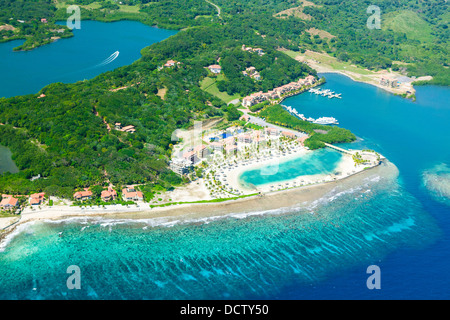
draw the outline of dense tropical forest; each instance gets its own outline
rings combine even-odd
[[[175,129],[189,127],[195,119],[206,119],[214,117],[224,117],[231,121],[239,119],[240,114],[235,107],[227,105],[222,101],[199,88],[199,81],[208,75],[207,66],[217,62],[219,57],[226,57],[228,53],[239,51],[243,42],[264,48],[267,57],[257,65],[263,69],[269,69],[276,58],[278,66],[267,80],[277,84],[286,83],[315,72],[306,66],[298,63],[267,45],[264,40],[253,32],[231,26],[209,25],[201,28],[191,28],[142,50],[142,58],[133,64],[102,74],[91,80],[70,84],[55,83],[44,88],[37,94],[0,99],[0,143],[10,148],[13,153],[13,159],[21,171],[16,174],[3,174],[0,178],[0,191],[24,194],[34,191],[44,191],[51,195],[70,197],[75,188],[110,182],[116,185],[158,183],[167,187],[180,182],[167,167],[172,147],[171,136]],[[113,129],[116,122],[135,126],[136,133],[127,133]],[[169,58],[179,62],[176,66],[161,68]],[[30,178],[39,174],[44,178],[30,182]],[[157,93],[162,89],[166,89],[163,98]]]
[[[268,36],[274,36],[290,46],[279,45],[295,51],[310,50],[327,53],[344,61],[350,61],[355,64],[370,69],[391,68],[402,71],[409,76],[420,76],[431,75],[434,79],[430,82],[435,84],[450,85],[449,56],[449,30],[450,10],[448,0],[314,0],[310,1],[300,0],[268,0],[264,1],[216,0],[217,4],[228,14],[223,16],[230,18],[237,16],[241,20],[264,21],[264,25],[257,23],[251,24],[255,31]],[[381,29],[368,29],[367,20],[373,14],[367,9],[372,5],[379,6],[381,15]],[[297,25],[284,34],[278,34],[283,25]],[[282,22],[274,22],[274,18]]]
[[[22,194],[38,191],[61,197],[71,197],[75,188],[110,182],[116,185],[138,183],[168,188],[181,182],[167,167],[172,148],[171,135],[175,129],[190,127],[195,119],[224,118],[232,122],[240,117],[239,110],[200,88],[201,81],[213,75],[204,67],[219,63],[223,69],[223,77],[216,83],[220,91],[243,96],[256,91],[264,91],[316,72],[276,50],[282,48],[298,51],[309,49],[325,52],[369,68],[396,67],[395,61],[407,61],[407,72],[416,75],[432,74],[436,83],[448,84],[448,51],[445,3],[441,9],[434,9],[420,1],[400,1],[376,1],[393,24],[388,29],[372,30],[365,28],[367,2],[319,0],[313,2],[288,0],[213,1],[222,9],[219,17],[215,7],[203,0],[144,0],[100,1],[1,0],[0,29],[1,42],[19,38],[26,39],[23,49],[30,49],[52,40],[54,25],[65,30],[57,34],[71,36],[71,31],[54,23],[68,18],[67,5],[80,4],[82,19],[109,21],[129,19],[164,28],[184,29],[172,37],[143,49],[141,59],[132,64],[98,76],[94,79],[71,84],[55,83],[44,88],[37,94],[0,99],[0,144],[10,148],[20,173],[0,175],[0,192]],[[305,143],[312,149],[322,147],[324,142],[351,142],[355,137],[347,130],[335,127],[325,129],[287,116],[279,106],[262,110],[267,120],[310,133],[312,137]],[[431,28],[429,42],[427,35],[396,31],[398,9],[412,11]],[[260,71],[261,79],[257,81],[243,76],[242,71],[251,66]],[[122,132],[114,129],[115,122],[136,127],[136,133]],[[242,45],[262,48],[266,54],[262,56],[240,50]],[[313,26],[333,34],[333,38],[325,38],[309,33]],[[303,15],[277,14],[301,6]],[[161,68],[169,58],[180,63],[173,67]],[[43,177],[33,181],[29,179],[39,174]]]
[[[304,132],[309,134],[311,136],[303,143],[312,150],[325,147],[324,143],[348,143],[356,140],[356,136],[348,130],[334,126],[328,126],[316,124],[301,120],[298,118],[292,115],[280,105],[270,105],[259,111],[258,115],[265,118],[267,122]]]
[[[274,50],[269,50],[269,52],[261,56],[253,52],[244,51],[240,47],[222,52],[220,61],[223,66],[223,71],[226,76],[226,79],[218,81],[217,85],[220,91],[225,91],[230,95],[237,93],[244,97],[254,92],[262,91],[266,92],[289,82],[290,79],[298,79],[305,75],[305,69],[304,65],[297,63],[293,64],[291,60],[285,55]],[[261,80],[255,80],[248,76],[244,76],[242,72],[250,67],[254,67],[261,75]],[[310,71],[311,74],[316,74],[314,71]]]
[[[45,19],[54,15],[57,9],[51,0],[28,1],[26,0],[0,0],[0,43],[12,40],[25,40],[23,44],[15,48],[15,50],[28,50],[50,43],[59,38],[65,38],[73,36],[72,32],[65,26],[55,24],[54,21],[41,21],[41,19]]]

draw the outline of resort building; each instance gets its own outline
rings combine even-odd
[[[206,158],[210,153],[210,152],[206,145],[198,145],[200,146],[196,146],[193,150],[196,154],[199,159]]]
[[[115,200],[117,196],[117,192],[111,187],[108,187],[108,189],[101,192],[101,198],[104,202],[105,201]]]
[[[182,158],[187,161],[188,161],[192,164],[194,164],[199,161],[199,160],[195,151],[191,150],[192,151],[188,151],[184,153],[183,152]]]
[[[169,166],[172,171],[180,175],[184,175],[189,173],[192,169],[192,164],[191,162],[184,159],[179,158],[175,158],[171,160]]]
[[[307,135],[303,135],[305,136],[302,136],[298,138],[297,137],[297,141],[298,141],[302,144],[300,145],[304,145],[304,141],[310,137]]]
[[[383,77],[380,79],[380,83],[381,85],[393,88],[398,88],[400,84],[399,83],[398,79],[396,78]]]
[[[172,60],[168,60],[164,65],[164,67],[171,67],[175,65],[176,63],[176,61]]]
[[[266,134],[270,136],[279,136],[280,131],[278,129],[274,128],[266,128],[265,131]]]
[[[214,151],[218,150],[219,151],[223,150],[224,146],[224,143],[223,142],[215,141],[209,144],[211,145],[209,145],[213,150]]]
[[[43,192],[41,193],[37,193],[33,194],[30,196],[29,201],[30,205],[34,206],[38,206],[42,204],[44,201],[45,197],[45,193]]]
[[[143,194],[142,192],[138,191],[137,192],[133,186],[128,186],[122,190],[122,196],[125,201],[141,201],[144,199]]]
[[[208,68],[211,72],[215,74],[219,74],[221,71],[221,66],[216,64],[214,65],[212,65],[208,66]]]
[[[135,126],[131,125],[129,125],[124,127],[123,128],[121,123],[115,123],[115,130],[132,133],[136,132]]]
[[[264,145],[266,142],[267,141],[265,137],[261,136],[257,136],[254,140],[255,143],[256,141],[256,144],[260,145],[260,144]]]
[[[238,141],[240,142],[247,143],[251,143],[253,140],[251,135],[249,134],[245,134],[243,133],[238,136]]]
[[[13,209],[19,207],[19,200],[11,195],[2,194],[2,199],[0,202],[0,208],[3,209]]]
[[[80,191],[76,192],[73,196],[75,200],[82,201],[89,200],[87,199],[92,199],[93,193],[87,188],[85,188],[84,191]]]
[[[129,125],[129,126],[124,127],[120,130],[124,132],[134,133],[136,130],[134,126],[133,125]]]
[[[310,75],[309,75],[304,79],[306,80],[304,84],[305,85],[311,85],[315,83],[316,82],[316,78],[314,76]]]
[[[244,51],[257,53],[259,56],[263,56],[265,54],[263,50],[264,49],[258,48],[247,47],[244,45],[243,44],[241,49]]]
[[[226,138],[223,141],[224,144],[227,145],[235,145],[236,143],[236,138],[234,136],[230,136]]]
[[[259,73],[260,72],[256,71],[256,68],[252,66],[248,68],[246,68],[246,70],[242,72],[244,76],[248,76],[256,80],[260,80],[261,78]]]
[[[295,133],[288,131],[285,131],[281,132],[281,135],[288,138],[295,139],[297,137]]]
[[[276,88],[266,93],[261,92],[254,93],[248,96],[243,98],[242,103],[243,107],[249,107],[267,100],[274,99],[279,99],[282,95],[290,93],[290,92],[302,89],[305,86],[314,84],[316,81],[315,76],[309,75],[304,79],[300,79],[296,81],[290,83]],[[260,77],[254,79],[259,80]],[[248,71],[245,73],[249,74]]]
[[[227,154],[233,153],[237,152],[238,149],[236,145],[227,145],[225,148],[226,155]]]
[[[261,90],[260,92],[254,93],[249,96],[243,98],[242,105],[245,107],[249,107],[258,103],[260,103],[268,99],[270,97],[267,95],[263,94],[263,92]]]

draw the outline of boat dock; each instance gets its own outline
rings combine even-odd
[[[315,93],[314,94],[323,96],[324,97],[333,98],[337,98],[341,99],[342,98],[341,93],[336,93],[328,89],[321,90],[321,89],[312,88],[308,91],[311,93]]]
[[[290,106],[288,106],[281,104],[281,106],[291,114],[304,121],[306,121],[317,124],[328,125],[335,124],[339,124],[339,123],[336,118],[330,117],[322,117],[317,119],[311,118],[312,117],[307,118],[302,114],[298,113],[298,111]]]
[[[324,143],[326,146],[341,152],[344,153],[351,155],[353,155],[353,152],[350,151],[333,145],[332,144]]]

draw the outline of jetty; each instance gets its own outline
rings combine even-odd
[[[324,143],[327,147],[337,150],[337,151],[351,155],[355,154],[354,153],[350,151],[336,146],[331,144],[325,143]]]

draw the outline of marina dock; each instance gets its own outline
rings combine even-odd
[[[291,114],[304,121],[313,122],[311,123],[326,125],[339,124],[338,120],[332,117],[321,117],[317,119],[311,118],[312,117],[307,118],[302,114],[298,113],[298,111],[290,106],[282,105],[281,106]]]
[[[321,89],[312,88],[308,91],[311,93],[313,93],[317,95],[320,95],[324,97],[333,98],[337,98],[341,99],[342,98],[342,94],[340,93],[335,93],[335,92],[328,89],[321,90]]]

